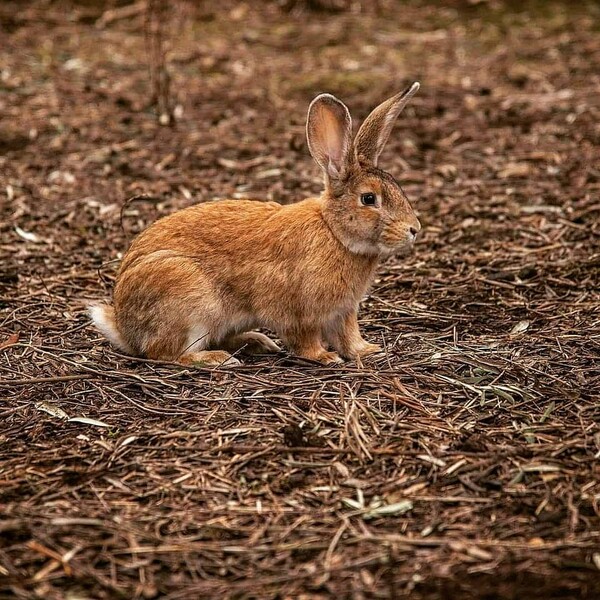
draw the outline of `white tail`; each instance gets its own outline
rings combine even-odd
[[[97,304],[88,306],[88,312],[96,327],[113,345],[125,352],[131,353],[132,351],[123,339],[116,326],[113,307],[108,305],[100,304]]]

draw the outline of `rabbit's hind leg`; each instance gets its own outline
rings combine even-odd
[[[173,360],[183,365],[202,367],[228,367],[240,365],[240,361],[224,350],[207,350],[208,340],[208,334],[205,328],[196,326],[189,329],[187,336],[183,330],[176,331],[174,326],[169,335],[165,330],[163,337],[155,337],[146,352],[147,358],[162,360]]]
[[[221,332],[229,326],[229,318],[221,300],[210,280],[199,270],[194,262],[180,256],[162,252],[156,252],[127,269],[122,275],[115,290],[115,308],[119,329],[137,354],[154,360],[173,361],[186,365],[194,365],[210,367],[236,365],[240,362],[227,352],[213,348],[212,342],[221,337]]]
[[[186,366],[209,367],[228,367],[240,365],[240,361],[224,350],[207,350],[207,335],[199,336],[198,327],[193,327],[187,335],[172,335],[155,338],[149,346],[146,352],[148,358],[160,360],[172,360]]]
[[[190,328],[188,333],[185,347],[177,360],[180,364],[197,366],[198,367],[230,367],[240,365],[240,361],[229,353],[226,349],[207,349],[213,336],[205,326],[200,323],[196,323],[193,327]]]
[[[201,367],[231,367],[241,365],[240,361],[226,351],[222,350],[201,350],[203,351],[188,352],[179,357],[178,361],[180,364]]]

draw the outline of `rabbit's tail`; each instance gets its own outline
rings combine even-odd
[[[94,304],[88,306],[88,312],[96,327],[113,345],[127,353],[132,353],[131,349],[118,330],[116,324],[115,316],[113,307],[105,304]]]

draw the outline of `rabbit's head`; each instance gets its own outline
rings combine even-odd
[[[388,255],[411,246],[421,226],[401,187],[391,175],[377,167],[378,158],[389,136],[396,118],[419,87],[419,83],[414,83],[408,89],[380,104],[365,120],[353,141],[351,117],[347,107],[339,100],[330,94],[322,94],[315,98],[309,108],[307,120],[307,136],[310,152],[325,174],[324,215],[335,236],[353,253],[372,255]]]

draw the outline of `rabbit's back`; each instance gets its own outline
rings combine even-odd
[[[264,223],[283,207],[277,203],[245,200],[225,200],[217,202],[210,202],[192,206],[159,219],[136,238],[121,263],[119,274],[123,273],[133,265],[157,252],[171,251],[183,256],[196,259],[208,265],[213,256],[222,265],[223,256],[249,249],[256,244],[255,239],[260,231],[264,230]]]

